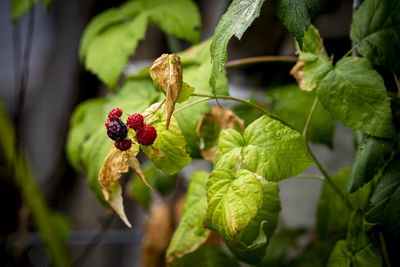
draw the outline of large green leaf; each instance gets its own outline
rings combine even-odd
[[[186,142],[184,137],[180,129],[177,120],[172,116],[168,130],[166,130],[166,114],[161,119],[151,124],[156,129],[157,133],[157,137],[152,147],[150,146],[142,146],[142,149],[157,168],[161,169],[165,173],[171,175],[175,174],[182,169],[186,165],[191,162],[191,158],[186,152]],[[155,155],[153,147],[157,149],[163,153],[163,155]]]
[[[263,190],[263,204],[255,216],[244,229],[237,234],[235,242],[229,241],[228,240],[227,245],[237,258],[248,263],[257,263],[261,261],[266,251],[266,247],[274,232],[278,223],[279,214],[281,210],[281,207],[279,195],[279,187],[277,183],[273,182],[269,182],[263,179],[260,180]],[[243,243],[245,246],[243,249]]]
[[[262,116],[247,127],[243,135],[235,130],[229,129],[220,133],[219,143],[216,155],[215,164],[215,168],[228,168],[235,171],[239,168],[247,169],[256,173],[262,176],[269,181],[278,181],[296,175],[312,165],[313,163],[309,157],[304,138],[296,131],[278,121],[267,116]]]
[[[255,18],[259,16],[261,8],[265,0],[234,0],[230,5],[226,13],[222,17],[215,31],[212,44],[211,45],[212,69],[211,76],[209,81],[212,88],[216,88],[218,78],[220,73],[224,71],[224,65],[227,59],[227,45],[232,36],[236,36],[239,40]]]
[[[346,240],[341,240],[337,242],[332,252],[327,265],[329,267],[372,266],[382,266],[382,258],[380,254],[380,250],[370,239],[367,234],[367,225],[363,221],[362,214],[359,209],[353,213],[349,225]]]
[[[192,253],[188,254],[177,260],[173,262],[172,267],[185,267],[189,266],[194,267],[205,267],[203,266],[212,267],[238,267],[240,266],[238,262],[229,256],[224,253],[220,248],[213,246],[203,246],[198,249]]]
[[[383,66],[392,71],[396,72],[400,71],[400,63],[398,59],[400,58],[400,1],[386,0],[365,0],[357,10],[351,27],[350,38],[357,43],[357,50],[361,55],[370,59],[372,63],[381,66]]]
[[[366,135],[364,135],[361,142],[358,147],[356,157],[349,178],[347,185],[347,192],[355,192],[369,181],[375,177],[384,166],[386,162],[391,156],[394,143],[394,141],[374,137]]]
[[[142,81],[128,80],[118,93],[109,97],[90,100],[81,104],[76,109],[71,119],[71,123],[67,143],[67,155],[70,161],[75,168],[81,166],[85,168],[88,178],[89,185],[100,201],[104,200],[102,191],[98,181],[98,174],[103,162],[113,145],[113,141],[108,138],[104,124],[108,113],[112,108],[117,107],[121,108],[124,112],[121,120],[126,121],[128,114],[138,113],[142,112],[153,103],[156,102],[161,93],[155,90],[151,81]]]
[[[276,8],[277,14],[280,19],[285,26],[294,36],[299,44],[300,48],[302,48],[303,42],[303,38],[304,34],[308,29],[316,15],[319,10],[324,6],[325,0],[276,0]]]
[[[321,194],[317,209],[317,227],[318,233],[321,239],[333,238],[337,240],[343,237],[346,231],[351,212],[345,204],[343,200],[326,181],[323,185]],[[370,187],[365,187],[355,193],[346,195],[346,186],[348,178],[350,172],[350,168],[347,168],[331,177],[332,181],[354,207],[364,207],[367,203],[370,191]]]
[[[373,68],[371,64],[367,59],[355,57],[347,57],[338,61],[336,65],[318,84],[317,94],[319,98],[326,109],[330,112],[332,116],[351,128],[376,137],[393,138],[395,134],[390,106],[383,79]]]
[[[369,222],[378,223],[386,227],[390,231],[394,233],[398,236],[400,236],[400,187],[400,156],[398,153],[391,161],[387,167],[384,170],[383,174],[378,183],[373,193],[367,210],[366,217]]]
[[[200,34],[200,18],[196,5],[190,0],[141,0],[132,2],[130,1],[117,8],[107,10],[94,18],[88,26],[82,38],[80,50],[80,57],[86,68],[95,74],[106,84],[111,88],[115,87],[124,67],[128,62],[129,56],[134,54],[139,40],[144,38],[148,24],[151,23],[157,24],[163,30],[169,33],[185,39],[189,41],[198,41]]]
[[[207,184],[207,201],[208,203],[207,212],[204,218],[204,226],[220,234],[226,240],[233,242],[237,242],[237,233],[246,228],[250,222],[257,214],[262,207],[263,203],[263,190],[261,182],[253,173],[247,170],[241,170],[235,173],[228,169],[215,169],[210,175]]]
[[[278,87],[271,90],[267,90],[266,95],[268,103],[272,106],[271,112],[285,122],[298,131],[302,132],[316,96],[315,92],[308,92],[300,90],[296,84],[292,84],[286,86]],[[307,130],[307,140],[317,143],[322,143],[332,147],[333,143],[334,121],[328,112],[324,109],[320,103],[317,103]]]
[[[198,249],[207,239],[210,233],[210,230],[204,228],[203,223],[203,219],[207,209],[206,185],[208,178],[208,173],[201,171],[193,173],[188,189],[181,220],[172,238],[166,254],[167,263],[173,265],[180,258]]]

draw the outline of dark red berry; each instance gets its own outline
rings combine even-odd
[[[149,125],[143,125],[136,133],[136,138],[138,141],[138,143],[144,145],[149,146],[153,144],[157,136],[157,133],[155,128]]]
[[[143,116],[141,114],[137,113],[134,114],[128,117],[127,121],[127,125],[136,131],[140,129],[143,125]]]
[[[132,143],[130,139],[126,139],[121,142],[117,141],[114,142],[114,146],[120,150],[122,151],[126,151],[127,150],[131,147]]]
[[[106,128],[108,128],[109,122],[110,124],[110,119],[107,119],[107,121],[105,123]]]
[[[127,135],[127,128],[126,126],[121,120],[117,119],[115,120],[113,120],[108,123],[107,132],[108,136],[113,140],[121,141],[125,139]]]
[[[122,110],[121,110],[118,108],[115,108],[111,109],[111,110],[108,115],[108,117],[110,121],[115,120],[122,116]]]

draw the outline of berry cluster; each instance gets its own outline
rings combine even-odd
[[[107,133],[110,138],[115,141],[114,144],[115,147],[122,151],[128,150],[131,147],[132,143],[131,139],[126,139],[128,132],[127,126],[135,130],[136,134],[136,138],[139,144],[149,146],[153,144],[157,136],[157,133],[155,128],[149,125],[144,124],[143,115],[136,113],[128,117],[126,126],[120,119],[122,115],[122,111],[118,108],[114,108],[109,112],[107,121],[104,123],[107,129]]]

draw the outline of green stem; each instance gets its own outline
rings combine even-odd
[[[190,103],[174,111],[173,114],[174,115],[179,112],[196,104],[204,101],[210,100],[213,98],[207,97],[205,98],[203,98]]]
[[[321,176],[314,175],[308,174],[298,174],[298,175],[294,177],[299,178],[307,178],[321,181],[325,181],[325,178]]]
[[[385,240],[383,235],[382,232],[379,232],[378,234],[379,236],[381,248],[384,260],[387,267],[391,267],[391,263],[390,262],[389,257]]]
[[[284,62],[293,63],[297,62],[297,57],[287,56],[260,56],[258,57],[252,57],[235,60],[230,61],[225,64],[226,69],[227,68],[232,67],[237,67],[250,64],[268,62]]]
[[[302,134],[305,139],[306,139],[306,136],[308,128],[310,122],[314,111],[318,102],[318,97],[316,97],[313,103],[305,124]]]
[[[251,102],[251,101],[241,99],[230,96],[222,95],[218,95],[200,94],[194,93],[190,96],[202,97],[206,97],[210,99],[224,99],[231,100],[243,103],[253,107],[258,110],[267,115],[271,115],[269,112],[256,104]]]
[[[350,55],[354,50],[355,49],[359,46],[356,45],[352,46],[352,48],[342,57],[344,58]]]
[[[345,204],[350,210],[354,210],[354,208],[343,193],[336,185],[328,174],[319,162],[307,144],[307,148],[309,152],[310,155],[320,171],[323,175],[328,184],[332,187],[335,192],[341,197]]]
[[[397,73],[393,73],[394,78],[397,88],[398,92],[398,96],[400,96],[400,83],[396,74]]]

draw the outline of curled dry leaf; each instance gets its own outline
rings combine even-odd
[[[149,267],[153,267],[160,266],[160,262],[163,258],[164,252],[168,246],[170,240],[173,232],[172,213],[171,208],[165,203],[160,200],[154,202],[150,209],[148,217],[145,224],[144,235],[142,246],[141,259],[143,266]]]
[[[217,147],[219,132],[229,128],[244,129],[244,121],[234,114],[231,110],[227,110],[217,106],[213,106],[209,114],[203,115],[200,120],[196,131],[197,135],[200,139],[201,143],[201,153],[204,159],[214,162]]]
[[[175,54],[164,54],[157,58],[154,62],[150,69],[150,74],[152,78],[154,85],[158,88],[162,89],[166,95],[166,108],[167,114],[166,129],[168,130],[172,114],[175,108],[175,104],[177,101],[182,88],[182,75],[181,62],[179,57]]]
[[[127,173],[130,167],[135,172],[148,187],[154,191],[147,182],[141,169],[140,164],[136,157],[136,156],[139,151],[140,147],[136,144],[126,151],[121,151],[113,147],[104,161],[99,173],[98,180],[101,186],[104,197],[110,206],[120,217],[128,227],[132,227],[126,216],[123,204],[122,189],[118,181],[122,173]]]

